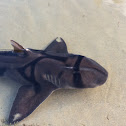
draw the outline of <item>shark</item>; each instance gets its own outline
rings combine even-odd
[[[9,124],[13,124],[18,122],[22,120],[31,114],[47,97],[55,91],[59,89],[74,89],[93,88],[102,85],[106,82],[108,76],[108,72],[99,64],[95,61],[85,56],[73,54],[68,52],[66,43],[65,42],[61,37],[57,37],[43,50],[32,49],[30,48],[25,48],[13,40],[11,40],[11,45],[12,45],[14,49],[9,51],[0,51],[0,76],[5,76],[10,78],[19,83],[21,83],[21,87],[19,88],[11,109],[9,116],[8,121]]]

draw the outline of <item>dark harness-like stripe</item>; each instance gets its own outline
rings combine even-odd
[[[73,68],[75,72],[78,72],[79,70],[80,64],[84,56],[79,55],[76,62],[75,63],[75,64]]]
[[[20,68],[18,68],[18,72],[22,75],[22,77],[31,82],[38,85],[40,84],[36,81],[34,73],[35,71],[35,65],[41,60],[47,58],[49,58],[63,62],[65,62],[67,59],[67,57],[63,57],[63,58],[56,56],[46,55],[42,57],[40,57],[36,59],[24,66]],[[28,67],[31,67],[31,72],[30,77],[27,76],[25,72]]]
[[[36,89],[36,91],[39,91],[39,83],[36,81],[34,73],[35,69],[35,67],[36,63],[40,61],[40,60],[44,58],[45,57],[40,57],[36,59],[24,66],[25,67],[18,68],[18,72],[22,75],[22,77],[28,81],[29,81],[33,84]],[[31,67],[31,72],[30,77],[27,76],[25,72],[28,67]]]
[[[49,58],[57,60],[63,62],[67,62],[65,61],[69,58],[67,57],[58,56],[47,54],[47,53],[43,51],[42,54],[46,55],[46,58]],[[71,56],[72,56],[72,55],[71,54]]]
[[[76,61],[74,66],[73,69],[74,70],[73,77],[73,82],[75,87],[80,88],[84,87],[81,76],[79,68],[80,68],[80,64],[84,56],[80,56],[79,54],[77,61]]]

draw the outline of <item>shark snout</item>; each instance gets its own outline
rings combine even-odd
[[[97,84],[101,85],[105,83],[108,77],[108,73],[104,68],[104,71],[102,67],[101,70],[102,71],[100,71],[96,69],[97,73],[97,75],[96,84]]]
[[[108,77],[108,72],[100,65],[96,62],[92,60],[91,59],[92,67],[92,68],[95,72],[97,76],[96,79],[96,84],[101,85],[105,83]]]
[[[84,87],[90,87],[88,88],[92,87],[90,88],[94,87],[99,86],[105,83],[107,79],[108,75],[108,73],[103,67],[93,60],[88,58],[85,58],[82,62],[80,69],[82,73],[83,78],[83,82],[86,86]]]

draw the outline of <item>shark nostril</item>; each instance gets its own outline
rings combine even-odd
[[[104,84],[107,79],[108,75],[107,71],[106,73],[101,75],[97,80],[97,84]]]

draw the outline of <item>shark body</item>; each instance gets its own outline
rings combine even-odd
[[[93,60],[84,56],[80,55],[76,55],[68,53],[67,48],[65,41],[61,38],[60,39],[56,38],[57,39],[53,40],[51,44],[49,44],[45,50],[25,49],[20,45],[16,42],[12,40],[11,43],[15,50],[11,51],[0,51],[0,76],[7,76],[21,83],[22,83],[22,85],[19,89],[16,97],[12,106],[8,121],[8,123],[12,124],[22,120],[32,113],[53,91],[63,88],[63,89],[82,88],[93,88],[100,85],[104,84],[107,79],[108,75],[108,72],[101,66]]]

